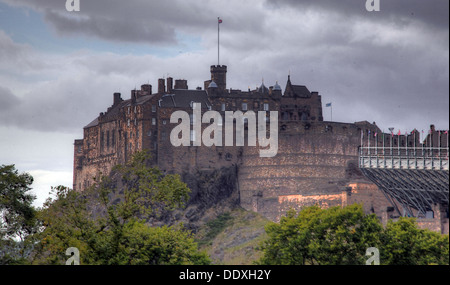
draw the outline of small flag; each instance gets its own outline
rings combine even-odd
[[[448,134],[448,130],[447,129],[444,133],[444,134]]]
[[[399,137],[401,134],[400,129],[398,132]]]
[[[222,23],[222,19],[218,18],[218,22],[219,24]]]
[[[377,132],[375,132],[374,134],[375,138],[377,136]]]
[[[332,105],[332,103],[328,103],[327,102],[326,107],[331,107]]]

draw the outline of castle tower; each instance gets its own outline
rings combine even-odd
[[[226,89],[226,80],[227,66],[225,65],[216,65],[218,66],[212,65],[210,69],[211,73],[211,80],[215,82],[217,85],[218,89],[222,91]]]

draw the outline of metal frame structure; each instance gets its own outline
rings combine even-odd
[[[390,147],[360,147],[359,156],[359,166],[363,174],[370,180],[378,186],[400,215],[405,216],[426,217],[427,212],[432,211],[434,204],[438,204],[449,205],[449,177],[448,148],[425,148],[398,147],[394,148]],[[401,205],[403,212],[399,209],[394,201]]]

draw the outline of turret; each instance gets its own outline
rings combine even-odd
[[[211,73],[211,81],[213,81],[216,83],[219,90],[225,90],[226,88],[226,80],[227,66],[225,65],[216,65],[218,66],[213,65],[210,69]]]

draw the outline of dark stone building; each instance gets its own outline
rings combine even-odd
[[[187,80],[159,79],[157,92],[153,93],[151,84],[142,85],[140,90],[132,90],[130,98],[123,100],[120,93],[114,93],[112,106],[84,127],[84,138],[75,142],[73,189],[81,191],[93,183],[93,178],[101,174],[108,174],[114,165],[125,163],[134,152],[144,149],[151,151],[153,164],[167,173],[178,173],[183,177],[203,171],[235,168],[237,176],[234,186],[239,194],[239,203],[243,208],[260,213],[275,221],[290,207],[296,209],[315,204],[325,207],[363,202],[366,213],[374,213],[385,221],[389,204],[377,187],[365,178],[358,169],[358,149],[361,144],[361,133],[382,133],[377,126],[368,122],[344,123],[323,121],[321,97],[318,92],[310,92],[306,86],[292,84],[289,75],[284,91],[278,83],[267,88],[263,82],[259,88],[244,91],[228,88],[226,82],[227,66],[211,66],[211,79],[204,82],[204,88],[189,90]],[[173,147],[170,141],[171,129],[177,125],[170,122],[171,114],[179,109],[192,114],[192,103],[201,103],[203,113],[209,110],[217,111],[223,116],[226,111],[278,111],[278,151],[275,157],[259,157],[259,147],[249,146],[185,146]],[[199,134],[191,133],[191,142]],[[202,130],[209,124],[202,124]]]

